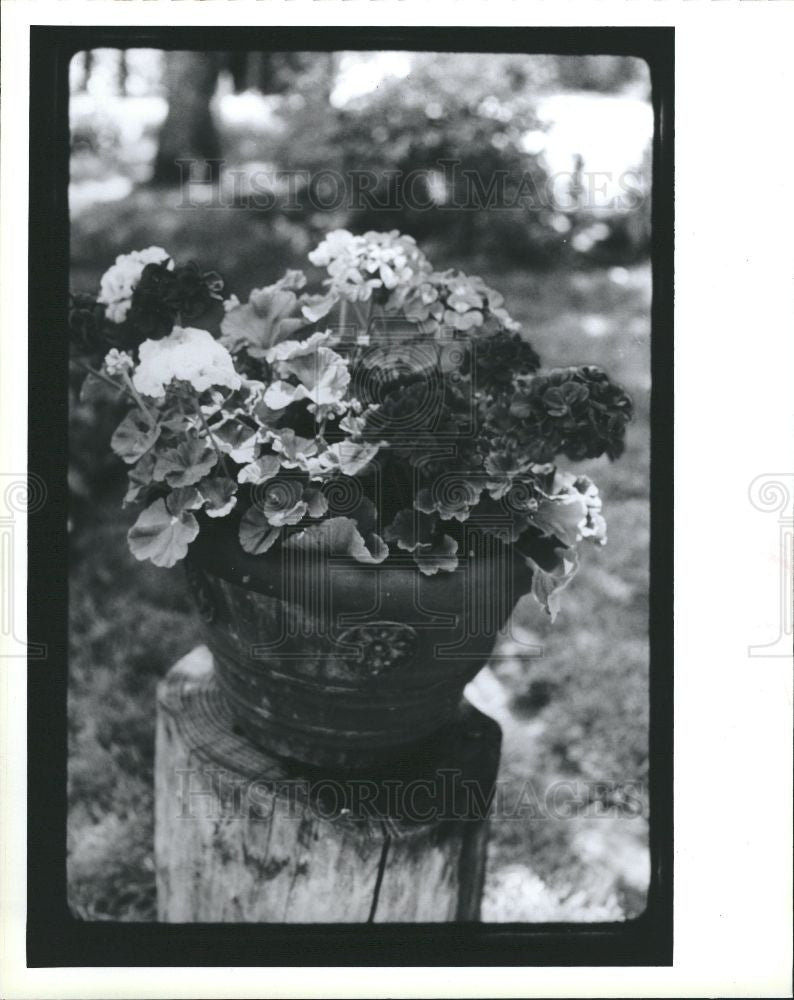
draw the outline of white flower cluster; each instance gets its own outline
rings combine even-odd
[[[100,284],[100,292],[97,301],[106,306],[106,317],[117,325],[125,321],[132,302],[132,295],[145,266],[150,263],[160,263],[169,259],[170,255],[161,247],[152,246],[145,249],[117,256],[115,263],[103,274]],[[174,267],[172,259],[168,265],[170,270]]]
[[[111,377],[119,376],[131,371],[134,367],[134,361],[129,353],[114,348],[109,351],[104,360],[104,368]]]
[[[145,340],[139,348],[139,363],[133,378],[134,388],[142,394],[154,398],[164,398],[166,389],[173,379],[185,381],[191,384],[198,393],[213,387],[241,388],[242,379],[235,369],[231,354],[204,329],[175,327],[170,335],[159,340]]]
[[[411,285],[421,274],[430,272],[431,267],[411,236],[399,235],[397,229],[387,233],[369,232],[357,237],[346,230],[333,230],[308,257],[313,264],[327,268],[329,277],[325,282],[330,292],[353,302],[370,300],[373,291],[383,288],[391,292],[399,286]]]
[[[585,516],[579,525],[582,538],[588,538],[599,544],[606,544],[607,538],[607,524],[601,512],[602,508],[602,501],[597,486],[586,476],[582,475],[576,478],[574,485],[584,499],[586,510]]]

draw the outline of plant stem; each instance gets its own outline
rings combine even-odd
[[[124,372],[122,376],[127,387],[132,397],[138,405],[152,428],[156,425],[157,419],[153,416],[135,388],[128,373]]]
[[[370,327],[372,323],[373,319],[374,307],[374,300],[371,296],[368,303],[368,308],[366,320],[365,331],[367,335],[370,335]]]
[[[214,449],[224,473],[228,478],[232,478],[226,460],[225,456],[221,450],[216,439],[213,434],[202,411],[198,396],[196,394],[193,398],[196,412],[201,422],[202,426]]]
[[[341,336],[344,336],[347,323],[348,305],[349,305],[346,299],[342,299],[340,305],[339,324]]]
[[[135,396],[131,394],[125,386],[115,381],[101,372],[94,369],[77,358],[70,359],[80,368],[88,374],[93,376],[115,389],[117,392],[121,392],[129,398],[136,402]]]

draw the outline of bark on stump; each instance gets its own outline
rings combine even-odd
[[[178,662],[158,688],[155,776],[155,844],[159,920],[170,922],[422,922],[478,919],[484,877],[488,814],[499,758],[501,733],[497,724],[464,701],[456,720],[409,758],[380,774],[331,773],[270,756],[239,735],[215,680],[211,653],[202,645]]]

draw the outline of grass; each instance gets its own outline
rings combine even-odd
[[[648,871],[646,820],[616,815],[613,784],[644,782],[647,772],[647,642],[649,411],[649,274],[647,269],[534,274],[519,269],[491,271],[481,262],[468,266],[500,290],[547,365],[589,362],[603,366],[634,395],[637,413],[623,460],[581,463],[601,488],[609,530],[609,545],[584,551],[583,568],[566,593],[563,610],[553,627],[531,600],[522,599],[498,656],[471,688],[471,698],[500,721],[505,735],[499,789],[514,799],[529,783],[540,800],[561,781],[573,782],[596,810],[599,801],[613,807],[605,817],[505,819],[493,822],[483,917],[493,920],[591,920],[624,918],[642,911]],[[70,594],[71,638],[69,717],[69,897],[74,913],[86,919],[154,919],[155,899],[152,851],[152,777],[155,685],[172,663],[198,642],[198,624],[179,570],[163,571],[133,560],[124,540],[130,516],[119,512],[120,482],[112,478],[84,509],[73,541]],[[308,235],[291,224],[262,222],[238,211],[177,210],[146,191],[121,204],[105,205],[76,219],[73,230],[73,287],[90,288],[116,252],[156,243],[225,271],[238,295],[269,281],[306,250]],[[528,645],[543,651],[528,655]]]

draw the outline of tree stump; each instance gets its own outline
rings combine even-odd
[[[266,754],[239,734],[215,680],[211,652],[201,645],[177,663],[158,687],[155,777],[155,845],[159,919],[168,922],[416,922],[478,920],[484,877],[488,815],[499,760],[501,733],[497,724],[464,701],[456,719],[412,754],[380,773],[328,772]]]

